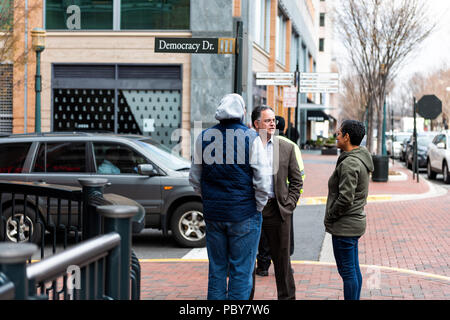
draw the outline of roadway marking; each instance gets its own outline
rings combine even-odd
[[[432,278],[436,279],[450,282],[450,277],[424,272],[406,269],[401,268],[381,266],[360,264],[360,267],[367,268],[378,269],[388,271],[392,271],[400,273],[404,273],[428,278]],[[173,262],[208,262],[208,259],[189,259],[171,258],[166,259],[139,259],[140,262],[152,262],[156,263]],[[327,266],[331,266],[335,267],[336,263],[315,261],[301,260],[294,260],[290,262],[296,264],[310,265]]]
[[[326,204],[327,200],[327,196],[319,196],[317,197],[310,197],[300,198],[297,204],[300,205],[321,205]],[[367,202],[386,201],[392,200],[392,195],[385,195],[382,194],[378,195],[369,195],[367,198]]]

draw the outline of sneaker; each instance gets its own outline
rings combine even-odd
[[[256,274],[260,276],[268,276],[268,270],[261,269],[257,268],[256,270]]]

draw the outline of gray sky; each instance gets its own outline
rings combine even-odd
[[[404,69],[400,76],[404,77],[418,71],[427,73],[433,71],[446,64],[450,67],[450,0],[424,0],[429,8],[432,20],[438,23],[438,25],[434,33],[427,39],[423,43],[418,51],[410,57],[408,63],[404,65]]]
[[[416,72],[427,73],[434,71],[446,64],[450,67],[450,0],[422,0],[425,4],[429,11],[429,15],[432,21],[438,24],[433,34],[421,44],[420,48],[410,54],[404,62],[396,79],[398,83],[406,81]],[[334,46],[334,53],[337,57],[339,63],[343,68],[346,63],[342,59],[347,56],[345,49],[339,42],[339,35],[336,35]],[[333,0],[335,6],[337,6],[341,0]],[[345,70],[341,70],[341,74],[346,74]]]

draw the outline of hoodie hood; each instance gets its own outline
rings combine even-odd
[[[215,118],[220,121],[225,120],[233,119],[237,119],[244,123],[245,111],[245,103],[243,99],[240,95],[236,94],[227,94],[222,98],[218,107],[215,114]]]
[[[364,164],[368,171],[372,172],[374,171],[374,167],[372,159],[372,157],[368,151],[365,147],[359,146],[361,147],[356,148],[351,151],[347,152],[342,152],[338,159],[337,164],[338,164],[346,158],[349,157],[355,157],[357,158]]]

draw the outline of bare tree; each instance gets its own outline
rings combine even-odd
[[[12,59],[12,50],[14,41],[13,40],[13,9],[12,0],[0,0],[0,62],[11,61]]]
[[[418,100],[424,95],[435,94],[442,102],[442,112],[439,117],[431,122],[432,126],[432,129],[443,129],[448,127],[450,118],[450,92],[446,90],[450,85],[450,67],[444,66],[428,75],[420,74],[416,74],[408,81],[409,89]]]
[[[418,0],[341,0],[336,13],[336,24],[339,32],[342,36],[343,43],[347,50],[351,66],[357,75],[359,84],[368,112],[368,130],[367,143],[369,150],[372,150],[373,124],[373,119],[377,119],[376,125],[378,132],[382,132],[383,106],[389,82],[395,78],[405,59],[434,29],[435,25],[429,21],[423,3]],[[381,155],[382,145],[382,139],[377,139],[376,153]]]
[[[340,80],[341,93],[339,95],[339,104],[345,107],[340,110],[340,121],[347,119],[357,119],[363,121],[365,116],[366,108],[365,98],[357,81],[357,76],[349,76]]]

